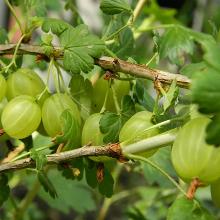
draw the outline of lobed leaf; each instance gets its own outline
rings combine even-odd
[[[200,205],[196,200],[190,200],[186,198],[182,197],[178,198],[177,198],[171,206],[168,211],[167,220],[184,220],[188,219],[193,220],[214,220],[215,218],[206,210],[202,207]]]
[[[175,26],[170,28],[169,28],[160,39],[159,50],[160,59],[161,58],[169,57],[170,62],[175,64],[180,65],[184,64],[185,59],[184,56],[186,54],[192,54],[193,52],[194,47],[194,43],[192,38],[189,32],[184,28],[178,25]]]
[[[56,143],[61,144],[61,143],[65,143],[64,151],[65,150],[69,150],[80,146],[81,134],[81,127],[78,122],[74,117],[74,116],[69,109],[65,109],[61,115],[62,127],[62,135],[58,135],[56,138]]]
[[[105,48],[104,44],[105,43],[96,36],[91,34],[89,34],[88,28],[86,25],[82,24],[83,25],[80,25],[75,28],[69,28],[63,32],[60,36],[61,45],[64,47],[64,61],[63,61],[65,69],[73,73],[79,73],[82,71],[86,73],[90,71],[94,66],[94,62],[93,58],[98,58],[103,52]]]
[[[101,0],[100,9],[106,14],[111,15],[118,14],[124,11],[131,11],[131,7],[130,6],[126,0]]]

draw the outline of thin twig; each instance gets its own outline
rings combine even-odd
[[[22,33],[23,35],[24,33],[24,29],[23,31],[22,25],[16,14],[15,10],[14,9],[8,0],[4,0],[7,5],[8,6],[16,21]]]
[[[112,144],[104,146],[86,146],[76,149],[64,152],[46,155],[47,159],[47,164],[58,164],[64,162],[66,162],[79,157],[92,156],[107,156],[115,158],[121,161],[125,161],[125,158],[122,156],[125,154],[137,153],[144,152],[166,146],[170,144],[174,141],[176,137],[175,133],[172,130],[171,133],[160,134],[156,136],[125,146],[124,143],[118,144]],[[16,170],[23,169],[30,167],[34,167],[36,165],[34,160],[29,157],[27,158],[0,164],[0,173]],[[24,156],[24,153],[15,158],[16,159],[20,158]],[[26,152],[25,156],[29,156],[30,152]]]
[[[89,156],[99,156],[103,155],[112,157],[116,157],[116,158],[121,156],[121,151],[120,146],[115,144],[116,145],[108,145],[103,147],[99,146],[83,147],[76,149],[64,152],[47,155],[47,163],[50,164],[58,164],[65,161],[65,162],[78,157]],[[0,164],[0,173],[5,172],[11,170],[15,170],[22,169],[35,166],[35,161],[29,157],[27,158],[11,162],[5,163]]]
[[[187,194],[181,186],[166,172],[156,164],[150,160],[144,157],[130,154],[129,155],[128,153],[127,158],[137,160],[142,161],[149,164],[151,166],[158,170],[160,172],[175,185],[180,192],[187,197]]]
[[[128,74],[134,77],[142,78],[146,78],[152,80],[157,80],[161,82],[161,83],[170,84],[175,80],[176,80],[178,86],[184,88],[189,88],[191,83],[191,80],[187,77],[179,74],[175,74],[163,71],[162,70],[152,69],[144,65],[135,64],[122,60],[116,58],[108,57],[105,56],[98,59],[96,59],[96,64],[103,68],[103,69],[110,70],[114,72],[122,72],[126,74]],[[25,44],[21,44],[18,50],[18,54],[29,54],[38,55],[38,54],[46,56],[46,55],[42,47],[40,46],[29,45]],[[8,44],[6,45],[0,45],[0,56],[2,55],[9,54],[13,54],[14,50],[15,50],[16,44]],[[52,56],[56,59],[63,59],[63,52],[62,48],[58,47],[54,47],[54,49],[51,55]]]

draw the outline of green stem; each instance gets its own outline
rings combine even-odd
[[[67,89],[63,78],[62,73],[60,69],[60,67],[56,61],[55,60],[54,64],[57,70],[58,75],[60,80],[61,80],[62,86],[62,87],[67,95],[68,93],[69,95],[68,89]]]
[[[158,56],[158,52],[156,52],[152,57],[146,64],[146,66],[149,66],[152,61]]]
[[[9,68],[13,65],[17,66],[16,61],[16,56],[19,48],[22,42],[22,41],[26,35],[22,35],[17,44],[16,45],[12,60],[11,61],[9,64],[9,65],[6,66],[2,69],[6,71],[4,72],[8,72]]]
[[[142,161],[148,164],[156,169],[161,173],[172,183],[177,187],[177,189],[187,197],[187,193],[184,190],[170,175],[156,164],[150,160],[144,157],[136,155],[131,154],[127,154],[129,155],[126,155],[126,157],[133,160],[137,160]]]
[[[117,35],[123,30],[130,25],[128,24],[126,24],[120,28],[112,34],[104,39],[103,40],[107,41],[112,39],[113,38]]]
[[[134,142],[136,138],[137,140],[141,137],[145,135],[146,135],[146,133],[156,128],[158,128],[169,124],[174,121],[174,119],[170,119],[168,120],[167,120],[152,126],[148,128],[143,130],[141,135],[137,135],[136,137],[133,137],[127,140],[122,143],[121,144],[125,145],[130,142],[132,141]]]
[[[52,73],[53,77],[56,90],[57,93],[60,93],[60,89],[59,85],[60,83],[59,82],[59,78],[58,73],[57,75],[54,69],[54,67],[52,70],[53,64],[55,67],[54,63],[54,61],[55,63],[54,58],[51,58],[49,70],[48,71],[50,70]]]
[[[104,113],[106,111],[106,107],[109,95],[111,84],[111,78],[108,82],[108,86],[106,92],[104,102],[102,107],[100,113]]]
[[[144,6],[144,4],[148,1],[146,0],[139,0],[136,6],[132,15],[129,19],[127,24],[132,24],[136,21],[142,10]]]
[[[168,145],[172,144],[176,138],[176,129],[172,130],[163,134],[161,134],[145,139],[132,144],[127,145],[127,141],[120,143],[120,145],[122,148],[123,155],[124,154],[131,154],[144,152],[149,151],[153,149],[157,149]]]
[[[117,58],[117,55],[110,50],[109,50],[106,46],[105,51],[108,55],[114,57],[112,58]]]
[[[25,153],[24,153],[12,159],[10,162],[17,161],[15,160],[21,159],[30,155],[31,152],[27,152]],[[51,144],[37,148],[36,151],[38,152],[52,147],[56,145],[53,143],[51,143]]]
[[[0,64],[4,69],[6,66],[6,64],[1,60],[0,59]]]
[[[129,195],[124,196],[126,195],[121,195],[120,193],[117,194],[112,196],[111,198],[105,198],[101,207],[98,215],[97,220],[103,220],[105,219],[109,209],[112,203],[115,202],[115,201],[123,198],[123,196],[125,197]],[[117,164],[117,166],[116,166],[114,171],[113,174],[112,173],[115,183],[119,182],[118,181],[118,179],[121,173],[123,167],[122,164]],[[116,195],[118,195],[118,197],[119,198],[115,198]],[[120,197],[119,195],[120,194]]]
[[[116,111],[119,115],[121,111],[120,106],[118,102],[117,94],[115,90],[114,86],[111,87],[112,90],[113,98],[116,110]]]
[[[106,41],[111,40],[113,38],[126,28],[134,23],[139,15],[147,0],[139,0],[134,10],[134,11],[128,20],[126,24],[113,33],[109,36],[108,37],[104,37],[103,40]]]
[[[144,32],[153,30],[158,29],[163,29],[170,28],[175,26],[175,24],[162,24],[162,25],[147,27],[146,29],[139,31],[136,32]]]
[[[11,203],[15,210],[18,210],[18,207],[16,202],[12,194],[10,194],[9,197]]]
[[[18,18],[14,9],[8,0],[4,0],[6,4],[9,8],[15,19],[21,31],[22,35],[26,34],[25,33],[25,32],[22,27],[20,20]]]
[[[117,76],[116,74],[115,79],[123,81],[131,81],[136,79],[132,77],[126,77],[128,78]]]

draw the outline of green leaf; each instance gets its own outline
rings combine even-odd
[[[93,88],[90,80],[86,79],[84,80],[83,76],[74,74],[71,79],[69,86],[71,93],[72,96],[79,109],[80,109],[81,117],[85,120],[88,118],[91,113],[92,103],[91,96],[92,98]]]
[[[119,132],[122,126],[121,116],[114,113],[108,112],[104,114],[100,120],[100,130],[104,135],[105,133],[104,139],[103,137],[103,142],[106,143],[114,143],[118,141],[119,136]]]
[[[122,59],[127,59],[128,57],[133,55],[134,45],[134,40],[133,33],[130,28],[126,28],[126,29],[120,32],[116,42],[112,48],[110,48],[117,56],[118,57]]]
[[[104,39],[108,38],[123,27],[124,26],[126,25],[128,18],[127,13],[125,12],[120,14],[119,14],[109,18],[106,22],[106,26],[105,26],[103,31],[102,38]]]
[[[205,49],[205,51],[204,60],[210,65],[214,68],[216,68],[219,72],[220,70],[220,65],[219,61],[220,55],[220,45],[218,45],[215,43],[209,43],[209,44]]]
[[[181,68],[180,73],[189,77],[190,78],[192,78],[195,74],[195,73],[203,70],[207,66],[205,62],[201,62],[199,63],[191,63],[186,65]]]
[[[97,171],[96,166],[88,167],[89,166],[85,167],[86,180],[88,185],[93,188],[97,188],[96,187],[98,183],[97,179],[96,174]]]
[[[57,197],[57,193],[55,188],[50,180],[47,176],[43,171],[39,171],[38,173],[38,177],[39,181],[43,187],[45,191],[49,193],[49,194],[52,198],[56,198]]]
[[[61,143],[65,143],[64,151],[65,150],[69,150],[80,146],[81,142],[81,127],[78,122],[78,121],[71,112],[71,111],[67,109],[63,111],[62,115],[61,113],[62,135],[58,135],[56,138],[56,143],[61,144]]]
[[[98,184],[99,191],[101,194],[109,198],[110,197],[113,195],[114,184],[114,180],[111,174],[107,168],[105,166],[104,171],[104,178],[102,182]]]
[[[212,120],[208,125],[206,129],[207,134],[206,138],[206,142],[209,144],[213,145],[218,146],[220,145],[220,141],[219,137],[220,133],[220,113],[218,113],[218,114],[214,116]]]
[[[75,180],[73,179],[81,180],[83,177],[84,171],[84,167],[85,167],[83,162],[83,158],[75,158],[74,160],[68,161],[68,163],[66,164],[64,163],[58,166],[58,170],[61,171],[63,177],[67,178],[65,179],[70,179]]]
[[[166,7],[161,7],[158,3],[158,1],[151,1],[151,3],[146,6],[143,10],[145,14],[150,15],[147,17],[152,17],[153,21],[156,20],[156,21],[160,21],[160,23],[165,24],[174,24],[179,22],[175,17],[175,16],[177,13],[177,11],[175,9]],[[152,25],[151,23],[149,26]]]
[[[104,113],[104,114],[100,120],[100,131],[105,135],[103,139],[104,143],[113,143],[117,142],[119,137],[119,133],[123,125],[135,112],[135,107],[133,102],[130,96],[127,95],[123,97],[122,102],[122,110],[120,114],[121,115],[118,115],[115,113],[108,112]]]
[[[157,184],[161,187],[173,187],[172,183],[162,174],[157,170],[153,167],[145,163],[142,163],[143,172],[144,176],[148,183],[153,184]],[[171,153],[171,149],[169,148],[162,148],[158,150],[156,154],[153,155],[150,159],[150,160],[156,164],[172,176],[175,176],[175,172],[171,162],[170,153]]]
[[[220,89],[219,85],[220,79],[220,73],[214,69],[208,66],[205,67],[207,68],[203,68],[200,72],[195,73],[195,76],[192,81],[192,87],[191,85],[192,95],[192,100],[199,105],[199,110],[203,113],[213,113],[220,112],[220,102],[216,100],[220,100]]]
[[[96,210],[96,206],[95,201],[91,192],[88,188],[86,184],[83,180],[79,182],[78,181],[74,181],[70,179],[66,179],[56,170],[49,170],[48,175],[50,179],[53,183],[56,189],[57,193],[59,197],[54,199],[53,199],[46,193],[42,190],[39,193],[40,198],[41,198],[51,207],[64,213],[68,214],[72,209],[77,212],[80,213],[84,213],[90,211],[94,211]]]
[[[40,152],[38,152],[34,149],[31,149],[30,151],[30,155],[31,159],[33,159],[36,163],[36,168],[38,171],[42,171],[46,164],[47,163],[47,159],[46,155]]]
[[[124,11],[131,11],[131,7],[130,6],[126,0],[101,0],[100,9],[106,14],[111,15],[118,14]]]
[[[5,29],[0,27],[0,44],[3,44],[8,41],[8,38],[7,33]]]
[[[155,103],[155,102],[152,96],[149,94],[148,89],[147,82],[149,81],[142,79],[136,79],[135,92],[135,97],[140,105],[145,106],[143,107],[149,111],[153,112],[154,107]]]
[[[175,102],[178,97],[179,92],[179,88],[176,85],[176,81],[174,80],[171,85],[168,91],[169,92],[164,92],[163,95],[164,99],[163,106],[164,111],[167,111],[169,108],[174,106]]]
[[[1,188],[0,193],[0,208],[4,202],[8,199],[10,193],[10,189],[8,183],[8,178],[5,174],[1,174],[0,177],[0,190]]]
[[[163,58],[168,57],[170,61],[170,62],[175,64],[180,65],[184,64],[185,60],[184,54],[193,54],[194,43],[190,34],[187,30],[178,25],[177,25],[173,27],[168,29],[161,38],[160,40],[159,47],[159,52],[160,58]]]
[[[64,59],[63,63],[66,70],[76,74],[81,72],[82,71],[86,73],[90,71],[94,66],[94,62],[93,58],[98,58],[103,52],[105,48],[104,42],[101,40],[96,36],[89,33],[88,28],[86,25],[82,24],[83,25],[80,25],[75,28],[69,28],[64,31],[60,36],[61,45],[64,47]]]
[[[122,100],[121,106],[122,104],[122,110],[121,114],[123,118],[123,121],[127,121],[131,116],[135,114],[135,108],[134,103],[130,96],[129,95],[125,95]]]
[[[136,207],[133,207],[133,209],[128,211],[127,213],[126,213],[129,218],[129,219],[134,220],[148,220],[141,211],[141,210]]]
[[[50,31],[55,34],[59,36],[59,35],[67,29],[71,27],[72,27],[72,26],[62,20],[53,18],[45,18],[45,19],[42,25],[42,29],[44,32],[48,32]]]
[[[46,4],[45,0],[25,0],[25,2],[22,0],[13,0],[13,4],[17,6],[19,5],[21,9],[22,9],[24,13],[29,15],[30,16],[42,16],[40,17],[46,16],[47,11]]]
[[[206,210],[202,207],[200,205],[196,200],[190,200],[186,198],[182,197],[181,198],[177,198],[169,209],[168,211],[167,220],[184,220],[188,219],[193,220],[214,220],[215,218]]]

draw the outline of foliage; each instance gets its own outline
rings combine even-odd
[[[186,1],[182,7],[180,3],[175,8],[163,7],[162,1],[122,0],[101,0],[99,4],[99,15],[102,22],[102,28],[95,30],[87,25],[86,17],[82,16],[79,5],[74,1],[24,0],[5,0],[17,25],[13,27],[0,27],[0,189],[0,218],[22,220],[37,219],[49,219],[52,214],[57,219],[65,219],[68,215],[75,219],[115,219],[150,220],[156,219],[179,220],[190,219],[215,220],[220,216],[218,195],[210,194],[210,184],[218,189],[219,179],[218,170],[220,146],[220,69],[219,20],[217,14],[211,22],[213,33],[205,26],[210,17],[209,7],[193,5],[196,1]],[[88,129],[85,144],[82,137],[83,127],[91,115],[97,115],[96,131]],[[196,14],[199,10],[203,15],[205,21],[198,22]],[[127,139],[120,143],[119,134],[123,130]],[[150,117],[132,119],[139,116],[144,111]],[[219,15],[219,8],[211,1],[210,5],[214,7]],[[71,13],[71,18],[63,16],[67,10]],[[17,74],[24,70],[24,78]],[[100,141],[100,146],[94,146],[96,140]],[[51,12],[58,15],[56,18],[50,16]],[[18,42],[11,46],[14,38]],[[20,36],[12,36],[16,31]]]

